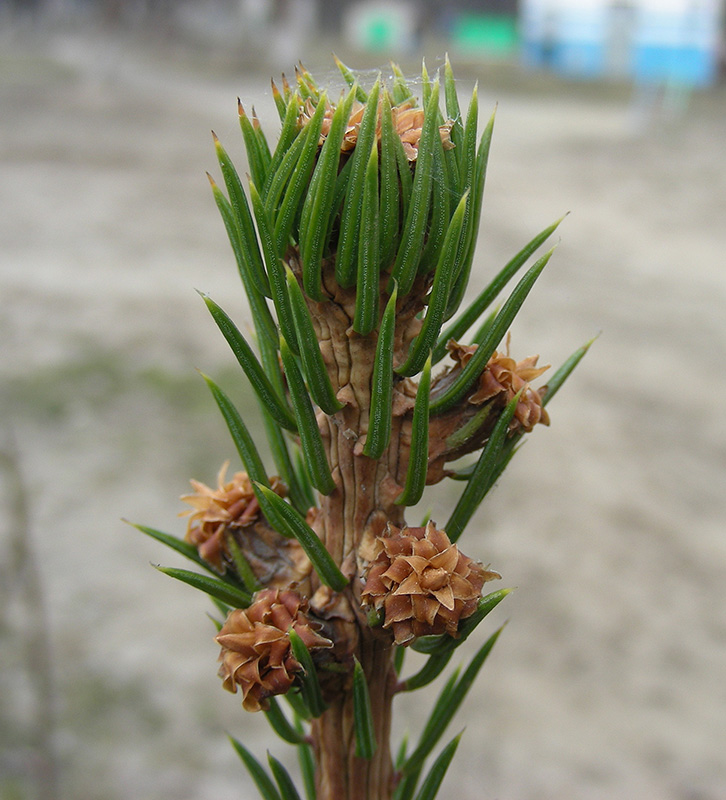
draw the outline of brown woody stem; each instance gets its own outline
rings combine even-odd
[[[340,693],[321,717],[313,722],[312,735],[317,764],[316,779],[316,800],[386,800],[392,796],[394,776],[389,744],[392,700],[396,682],[392,659],[392,648],[368,637],[368,641],[361,637],[356,651],[366,674],[370,692],[372,716],[377,748],[371,759],[355,757],[355,743],[352,686]]]
[[[325,694],[330,707],[312,725],[312,739],[317,762],[316,781],[316,800],[389,800],[394,790],[394,773],[390,749],[391,706],[396,684],[391,633],[370,627],[359,603],[363,574],[372,557],[375,538],[385,531],[387,522],[403,525],[403,509],[393,503],[401,490],[398,480],[400,462],[408,463],[403,418],[412,401],[394,387],[394,405],[390,444],[380,461],[363,456],[363,444],[368,425],[372,373],[376,343],[376,332],[362,337],[351,330],[355,304],[355,291],[341,290],[332,279],[332,268],[324,269],[324,286],[331,299],[324,303],[308,302],[328,372],[344,408],[332,416],[320,414],[318,418],[336,488],[308,518],[338,565],[351,580],[346,592],[328,597],[324,607],[334,639],[337,658],[351,667],[349,675]],[[356,757],[352,675],[353,655],[361,663],[368,683],[377,748],[371,759]],[[407,348],[411,334],[400,321],[407,318],[416,327],[415,312],[400,314],[397,327],[397,357]]]
[[[339,595],[323,587],[312,600],[318,612],[327,621],[325,635],[334,642],[335,659],[349,668],[344,678],[332,679],[323,688],[330,708],[313,722],[311,734],[317,762],[316,779],[316,800],[391,800],[395,781],[390,749],[391,704],[398,684],[393,663],[393,638],[390,631],[370,627],[361,606],[361,591],[368,567],[377,554],[376,540],[386,533],[387,524],[404,527],[403,508],[395,503],[402,490],[410,455],[412,414],[417,386],[408,379],[394,374],[390,443],[380,459],[370,459],[363,453],[371,403],[371,386],[378,330],[359,336],[352,328],[355,311],[355,289],[342,289],[335,283],[333,266],[329,263],[323,266],[324,303],[306,299],[331,383],[343,408],[330,416],[320,412],[317,418],[336,489],[320,499],[320,505],[307,518],[350,583]],[[377,748],[371,759],[357,758],[352,678],[354,657],[361,663],[368,683]],[[403,363],[421,324],[418,318],[430,279],[420,278],[409,295],[398,301],[393,355],[394,365]],[[444,476],[444,464],[452,456],[445,442],[477,409],[457,409],[431,421],[433,446],[429,450],[429,483]],[[287,260],[299,282],[301,271],[297,255],[289,250]],[[387,299],[383,292],[377,307],[384,308]]]

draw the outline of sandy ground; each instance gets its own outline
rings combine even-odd
[[[165,47],[67,33],[36,38],[4,36],[0,53],[0,386],[4,490],[0,689],[0,797],[82,800],[253,798],[255,793],[224,737],[227,730],[248,740],[261,758],[268,746],[281,753],[264,720],[244,714],[216,679],[216,652],[203,598],[153,571],[148,562],[178,563],[123,523],[121,516],[181,533],[178,499],[191,475],[209,481],[232,449],[194,367],[218,377],[242,403],[246,391],[193,288],[207,290],[242,320],[246,309],[203,171],[214,167],[210,127],[243,164],[235,111],[236,95],[256,106],[273,137],[276,117],[265,78]],[[624,93],[484,78],[481,107],[499,106],[473,290],[532,235],[568,210],[561,245],[512,332],[515,356],[538,352],[555,366],[592,335],[601,334],[579,371],[551,407],[553,424],[532,437],[463,539],[467,553],[493,564],[517,590],[484,628],[511,620],[449,735],[467,727],[445,795],[470,800],[649,798],[667,800],[715,800],[726,796],[726,557],[725,520],[726,272],[726,98],[722,91],[693,99],[687,112],[673,117],[660,107],[647,119]],[[423,694],[402,700],[396,731],[417,727],[427,703]],[[430,500],[435,520],[447,518],[452,496],[441,492]],[[325,56],[312,52],[307,63],[330,70]],[[34,789],[39,774],[49,776],[43,796]]]

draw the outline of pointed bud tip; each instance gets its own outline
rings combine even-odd
[[[602,332],[603,331],[599,331],[599,332],[584,344],[581,349],[585,354],[594,342],[601,336]]]
[[[553,223],[552,228],[554,229],[556,228],[570,215],[571,211],[568,210]]]

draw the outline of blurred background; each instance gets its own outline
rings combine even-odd
[[[255,425],[256,405],[194,289],[208,291],[244,326],[247,313],[231,253],[203,172],[215,170],[211,128],[245,171],[235,98],[255,107],[270,141],[279,129],[268,80],[302,61],[325,84],[340,85],[332,51],[371,82],[394,59],[414,79],[424,58],[432,75],[449,52],[464,104],[478,79],[482,124],[498,102],[472,294],[536,233],[569,210],[559,247],[512,330],[512,354],[558,365],[579,345],[599,334],[588,356],[549,408],[553,424],[534,433],[463,537],[463,549],[503,573],[505,585],[518,587],[481,630],[510,621],[448,736],[467,728],[442,796],[520,800],[638,798],[717,800],[726,796],[726,426],[723,407],[726,385],[726,106],[722,1],[479,0],[358,2],[338,0],[0,0],[0,536],[0,800],[254,799],[256,792],[225,738],[228,732],[245,740],[262,760],[268,747],[295,769],[263,718],[242,713],[239,699],[223,692],[216,674],[217,651],[204,597],[154,571],[149,563],[175,564],[174,557],[121,521],[122,517],[182,535],[181,496],[191,476],[211,484],[221,462],[236,455],[196,367],[222,383]],[[423,692],[397,700],[396,740],[409,728],[413,740],[430,704]],[[455,497],[446,487],[426,499],[434,520],[446,521]]]

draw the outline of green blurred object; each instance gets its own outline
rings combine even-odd
[[[368,26],[365,32],[366,42],[370,50],[378,50],[383,49],[391,45],[395,40],[395,27],[385,15],[375,15],[370,18]]]
[[[451,32],[453,45],[458,51],[498,56],[507,56],[512,54],[518,45],[518,35],[516,18],[508,15],[490,14],[460,14],[455,18]]]

